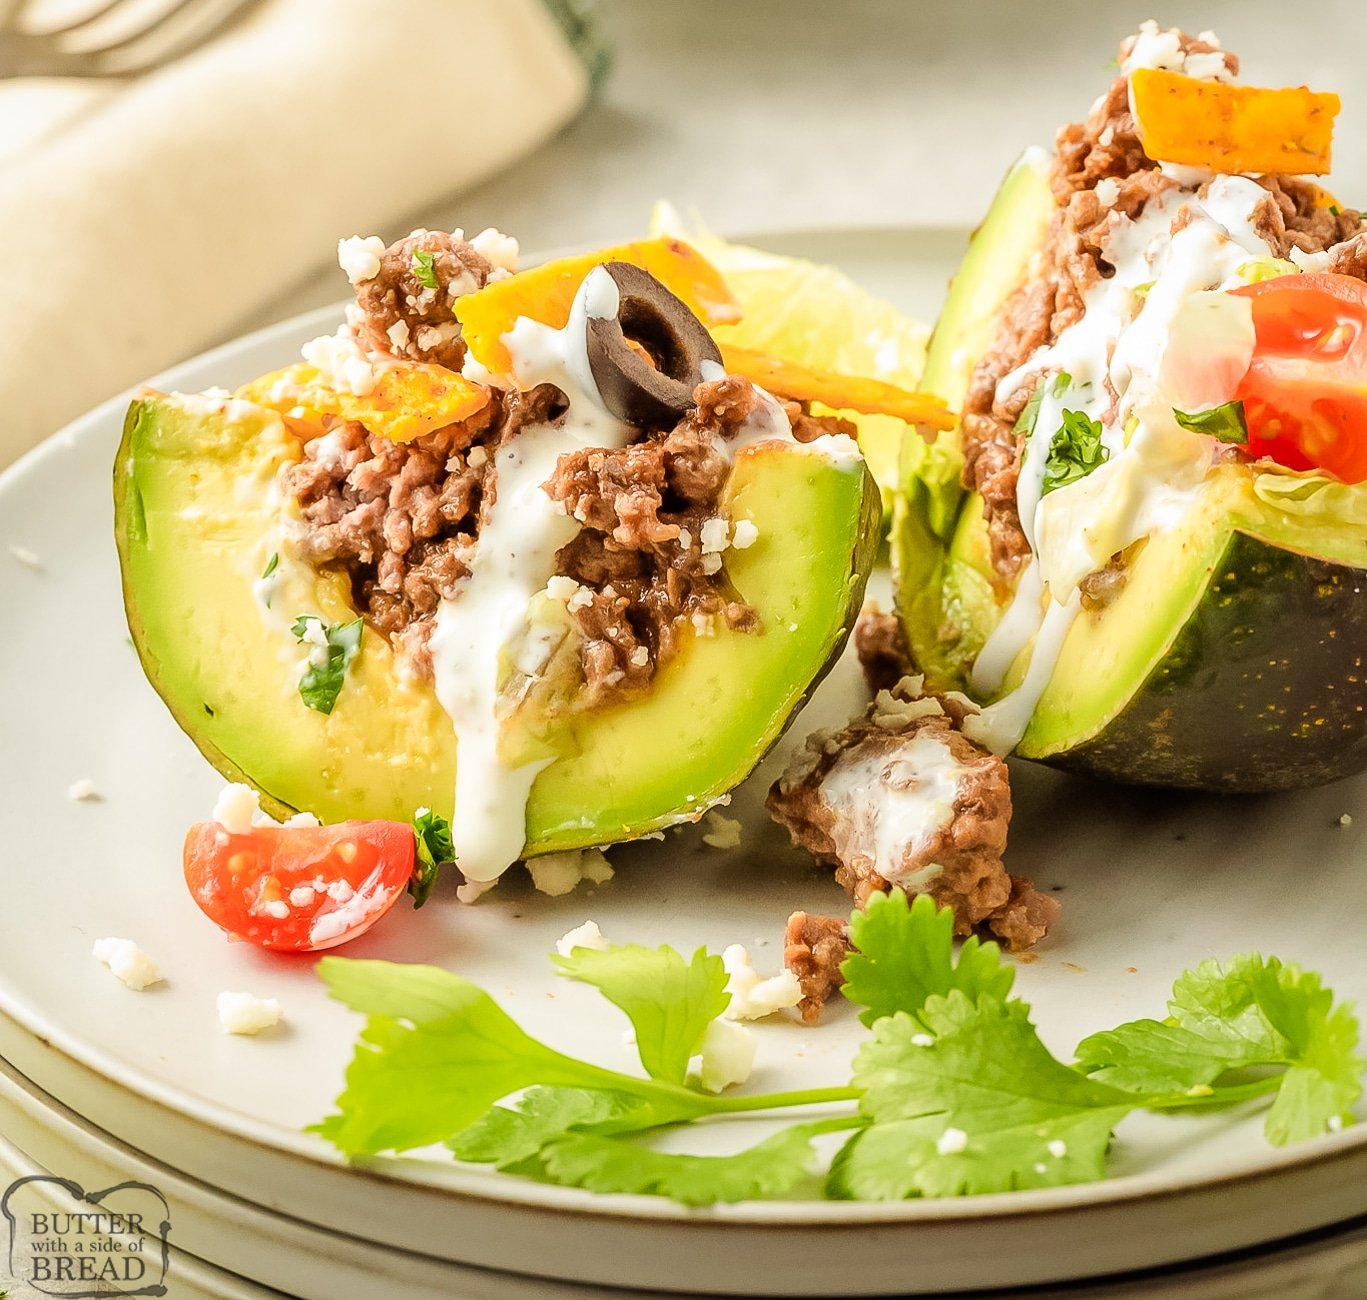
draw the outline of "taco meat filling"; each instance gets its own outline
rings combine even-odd
[[[974,369],[961,414],[965,486],[982,494],[994,569],[1009,587],[1030,552],[1017,510],[1017,483],[1025,440],[1014,428],[1036,385],[1022,384],[999,400],[998,383],[1083,316],[1087,289],[1115,272],[1106,254],[1111,235],[1124,223],[1136,220],[1150,203],[1171,191],[1184,189],[1182,182],[1144,154],[1130,106],[1128,76],[1122,73],[1094,106],[1086,122],[1066,125],[1059,133],[1049,181],[1057,205],[1041,255],[1026,283],[1007,302],[995,344]],[[1266,175],[1252,178],[1268,192],[1255,211],[1252,227],[1267,244],[1270,257],[1327,253],[1329,270],[1367,279],[1367,240],[1360,212],[1327,205],[1314,181],[1296,176]],[[1238,59],[1205,40],[1178,34],[1182,55],[1220,61],[1230,77],[1238,72]],[[1110,573],[1082,595],[1085,605],[1105,604],[1123,585],[1123,558],[1118,556]],[[1122,42],[1119,59],[1123,65],[1138,37]],[[1204,199],[1211,180],[1186,191]]]
[[[752,416],[760,397],[748,380],[729,376],[697,386],[694,405],[672,429],[644,429],[626,448],[577,450],[561,456],[544,490],[583,526],[577,536],[557,553],[557,587],[582,634],[583,707],[602,705],[647,686],[690,626],[706,636],[716,619],[742,632],[758,629],[758,617],[730,586],[724,561],[726,549],[753,539],[736,537],[721,504],[730,466],[716,442],[733,438]],[[440,601],[457,598],[477,544],[482,518],[496,491],[494,463],[499,448],[529,424],[553,422],[565,411],[565,395],[549,384],[525,392],[494,389],[488,406],[469,419],[404,443],[371,434],[359,423],[328,416],[323,433],[304,442],[301,460],[281,471],[281,493],[300,507],[293,542],[302,560],[346,574],[356,607],[373,627],[393,640],[418,676],[431,676],[430,639]],[[357,283],[357,302],[348,315],[351,329],[369,354],[459,367],[466,353],[449,301],[483,286],[493,274],[490,261],[468,242],[441,232],[416,232],[380,254],[378,273]],[[788,403],[795,436],[802,440],[832,431],[833,426]],[[424,284],[414,278],[415,252],[422,252]]]
[[[1008,772],[1004,761],[967,738],[959,728],[975,707],[960,695],[923,695],[920,678],[907,677],[891,690],[880,690],[867,712],[842,729],[813,733],[768,794],[769,813],[787,829],[794,844],[834,867],[835,879],[862,908],[872,894],[899,887],[909,894],[926,894],[955,912],[955,932],[964,936],[981,927],[1011,950],[1027,948],[1045,934],[1060,910],[1057,900],[1036,890],[1029,881],[1007,874],[1003,861],[1012,809]],[[791,962],[812,999],[831,971],[834,947],[828,943],[824,960],[795,953]],[[800,935],[789,934],[789,946],[801,948]]]

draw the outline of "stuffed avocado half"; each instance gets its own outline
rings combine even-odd
[[[1011,170],[960,268],[930,346],[923,386],[962,410],[960,431],[935,443],[909,437],[891,534],[898,610],[913,655],[933,686],[964,690],[987,706],[974,724],[979,738],[999,750],[1132,783],[1253,792],[1323,783],[1367,767],[1367,239],[1360,219],[1311,180],[1273,172],[1291,140],[1308,141],[1329,97],[1235,86],[1236,60],[1206,40],[1150,26],[1121,48],[1121,74],[1084,123],[1063,128],[1056,156],[1032,150]],[[1152,78],[1170,79],[1186,113],[1185,141],[1151,105]],[[1283,154],[1241,115],[1249,98],[1283,130]],[[1195,135],[1206,141],[1200,158],[1182,151]],[[1299,161],[1309,171],[1327,166],[1327,156]]]
[[[116,526],[129,626],[149,679],[183,728],[217,769],[260,789],[271,812],[407,820],[422,806],[449,818],[466,878],[487,883],[518,857],[627,840],[702,814],[750,772],[839,653],[857,616],[878,543],[881,496],[852,439],[723,369],[698,316],[722,310],[681,245],[580,264],[494,277],[456,240],[424,234],[363,259],[356,312],[335,338],[305,350],[308,361],[226,395],[141,394],[130,409],[115,469]],[[465,335],[411,317],[423,287],[469,275],[456,302]],[[381,282],[393,268],[418,280],[386,295]],[[393,351],[367,349],[365,329],[377,322]],[[414,357],[401,345],[421,339],[430,349]]]

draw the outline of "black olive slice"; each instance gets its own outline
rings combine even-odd
[[[701,321],[689,310],[688,306],[645,270],[625,262],[613,261],[602,264],[617,286],[621,300],[615,317],[587,319],[587,353],[591,372],[605,407],[622,421],[642,428],[670,427],[694,406],[693,391],[703,379],[701,369],[703,361],[721,362],[721,352]],[[634,342],[653,360],[653,365],[631,346]]]

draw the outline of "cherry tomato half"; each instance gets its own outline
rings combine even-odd
[[[414,870],[415,842],[411,825],[382,821],[350,821],[321,827],[255,827],[247,834],[232,834],[215,821],[191,826],[184,847],[184,873],[192,896],[207,916],[229,934],[265,948],[293,951],[315,951],[337,946],[371,928],[403,893]]]
[[[1351,484],[1367,479],[1367,283],[1349,276],[1330,273],[1304,273],[1273,278],[1231,291],[1251,299],[1256,343],[1252,361],[1234,396],[1243,402],[1249,434],[1247,453],[1254,457],[1268,457],[1293,470],[1322,470]]]

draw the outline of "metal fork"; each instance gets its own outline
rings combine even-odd
[[[259,0],[167,0],[158,8],[121,23],[133,9],[149,10],[144,0],[104,0],[75,20],[55,28],[30,30],[20,25],[27,0],[0,0],[0,79],[30,77],[117,78],[144,72],[172,61],[209,39],[241,12]]]

